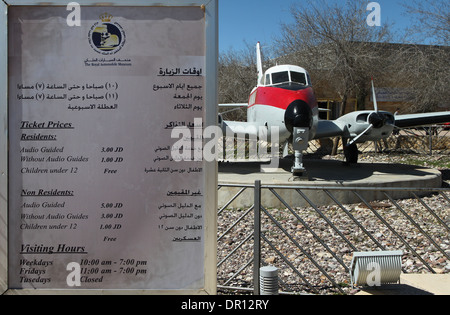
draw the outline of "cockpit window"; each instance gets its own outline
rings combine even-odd
[[[307,82],[306,77],[304,73],[295,72],[291,72],[291,81],[295,83],[304,84],[302,85],[307,85]]]
[[[312,85],[312,84],[311,81],[312,83],[310,76],[308,72],[307,75],[307,79],[308,85]]]
[[[290,81],[289,76],[289,72],[285,71],[286,72],[282,72],[274,73],[272,75],[272,84],[274,85],[276,84],[287,83]]]
[[[271,79],[269,78],[271,78],[270,74],[267,74],[266,76],[265,83],[266,85],[270,85],[271,83]]]
[[[289,71],[283,71],[285,72],[280,72],[269,74],[266,75],[266,85],[276,85],[285,84],[289,83],[289,84],[293,83],[300,84],[305,86],[309,85],[309,81],[305,73]],[[271,81],[270,79],[271,76]]]

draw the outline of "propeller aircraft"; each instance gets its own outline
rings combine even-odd
[[[374,110],[355,111],[342,116],[335,120],[319,120],[319,108],[308,72],[302,67],[291,65],[277,65],[263,72],[260,42],[256,48],[258,77],[257,86],[252,90],[247,104],[222,104],[218,106],[247,106],[247,122],[225,121],[219,117],[219,121],[223,134],[229,134],[230,130],[234,134],[259,137],[263,131],[269,140],[274,130],[277,134],[279,143],[284,143],[284,155],[287,156],[287,148],[290,140],[292,142],[295,158],[292,172],[294,176],[304,176],[307,172],[303,165],[303,153],[308,147],[309,141],[323,138],[342,137],[345,157],[348,163],[358,163],[358,150],[356,144],[368,141],[377,141],[388,138],[393,132],[395,128],[402,128],[450,122],[450,111],[419,114],[401,115],[395,115],[389,112],[379,110],[373,80],[372,85]]]

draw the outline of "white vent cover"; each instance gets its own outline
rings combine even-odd
[[[279,291],[278,282],[278,269],[275,267],[271,266],[268,266],[260,268],[260,294],[263,295],[278,295],[278,289]]]
[[[389,284],[398,283],[400,279],[402,258],[403,252],[401,251],[380,251],[376,252],[354,252],[350,268],[350,273],[352,288],[354,285],[361,286],[380,286],[383,284]]]

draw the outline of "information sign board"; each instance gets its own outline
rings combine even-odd
[[[47,290],[131,290],[152,293],[168,292],[215,293],[215,222],[217,169],[214,162],[207,162],[202,159],[182,160],[175,155],[184,148],[175,148],[174,129],[181,126],[193,132],[190,140],[201,145],[192,147],[193,155],[202,150],[202,129],[216,123],[217,0],[207,4],[178,0],[162,6],[143,1],[114,1],[106,6],[95,6],[84,0],[77,6],[36,5],[22,1],[10,1],[1,18],[9,26],[1,30],[6,51],[2,51],[2,89],[7,89],[7,99],[0,100],[2,121],[1,159],[9,162],[1,164],[1,265],[0,274],[2,290],[43,293]]]

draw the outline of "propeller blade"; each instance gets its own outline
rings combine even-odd
[[[371,124],[369,127],[356,137],[351,140],[347,145],[349,146],[353,144],[361,137],[367,132],[373,128],[374,126]]]
[[[378,111],[378,106],[376,96],[374,85],[374,82],[372,78],[372,89],[373,95],[374,109],[377,113]]]

